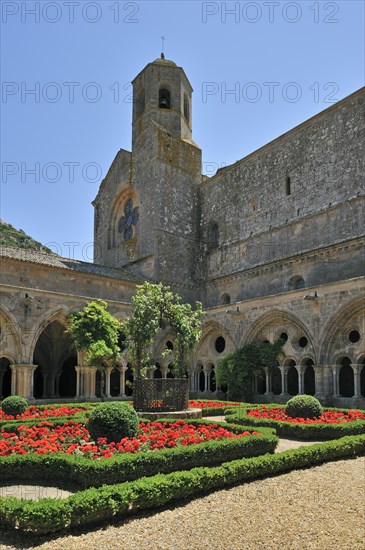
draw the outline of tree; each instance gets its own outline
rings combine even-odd
[[[152,345],[154,337],[159,331],[167,326],[171,328],[174,335],[176,344],[174,351],[178,373],[179,377],[183,375],[185,363],[187,356],[193,349],[201,334],[202,307],[200,303],[196,303],[196,311],[190,305],[181,303],[181,297],[171,292],[170,288],[159,284],[145,283],[137,287],[136,295],[132,299],[132,316],[123,323],[123,331],[126,335],[126,342],[129,354],[135,365],[136,377],[141,378],[143,367],[150,365],[150,357],[146,349]]]
[[[261,374],[261,369],[274,366],[276,361],[277,356],[281,353],[284,342],[279,339],[274,344],[259,342],[254,342],[249,344],[234,351],[228,355],[219,363],[217,371],[217,384],[228,386],[229,399],[241,399],[243,395],[247,395],[252,393],[252,382],[253,376]]]
[[[185,372],[185,366],[188,355],[192,353],[196,344],[200,339],[202,331],[202,304],[197,301],[195,310],[193,310],[190,304],[183,304],[179,302],[179,297],[175,295],[175,303],[170,304],[167,313],[167,319],[170,326],[175,337],[175,343],[174,352],[176,369],[179,377],[183,377]]]
[[[104,361],[110,361],[115,362],[120,352],[118,344],[118,340],[121,329],[121,323],[107,311],[107,303],[101,300],[96,300],[91,302],[78,312],[69,313],[69,317],[70,324],[66,332],[70,335],[74,342],[76,349],[84,353],[87,363],[102,368]]]

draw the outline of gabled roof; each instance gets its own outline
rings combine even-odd
[[[130,283],[142,284],[145,280],[121,268],[113,268],[105,266],[62,257],[56,254],[53,254],[18,248],[0,247],[0,257],[5,258],[9,258],[25,262],[74,271],[87,274],[106,277]]]

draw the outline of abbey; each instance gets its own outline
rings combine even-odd
[[[211,179],[202,174],[201,150],[192,138],[192,87],[183,69],[162,57],[147,65],[133,81],[132,151],[120,150],[107,174],[93,203],[95,211],[94,231],[95,255],[93,264],[67,259],[56,255],[3,247],[1,276],[0,395],[21,394],[29,398],[92,398],[100,393],[99,373],[78,357],[65,333],[67,313],[98,297],[108,301],[110,311],[121,318],[128,316],[135,286],[146,280],[168,284],[187,301],[202,300],[205,309],[204,329],[194,357],[190,377],[191,395],[216,395],[215,370],[221,358],[234,349],[254,340],[273,342],[280,337],[285,341],[284,353],[279,362],[255,381],[252,398],[260,402],[283,402],[291,395],[304,392],[318,396],[325,404],[365,407],[365,331],[363,233],[364,128],[364,89],[358,91],[232,165],[219,170]],[[116,369],[107,369],[107,394],[120,398],[131,392],[125,382],[132,377],[130,365],[122,362]],[[155,342],[154,357],[157,367],[153,376],[170,376],[170,358],[163,353],[174,345],[168,330]]]

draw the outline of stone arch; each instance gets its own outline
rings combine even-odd
[[[231,302],[231,297],[228,293],[224,293],[221,295],[220,302],[223,305],[229,305]]]
[[[37,333],[38,337],[35,343],[33,352],[32,361],[37,367],[34,373],[34,398],[49,397],[54,397],[60,395],[60,390],[63,397],[74,397],[76,394],[76,374],[75,367],[77,364],[77,354],[71,339],[65,332],[66,324],[65,318],[58,313],[53,315],[48,321],[41,324]]]
[[[305,353],[306,357],[309,354],[316,363],[316,354],[313,336],[305,324],[296,316],[290,312],[283,310],[275,309],[263,315],[254,321],[240,345],[241,346],[257,341],[262,341],[267,340],[272,342],[279,338],[282,332],[287,332],[289,335],[288,339],[283,348],[284,353],[286,357],[292,357],[299,364],[301,356]],[[299,335],[304,335],[308,341],[308,345],[303,349],[296,345]]]
[[[108,228],[108,249],[116,247],[121,241],[121,234],[119,231],[118,225],[120,220],[123,216],[124,212],[124,208],[129,198],[133,201],[134,208],[139,207],[139,200],[137,195],[134,189],[129,186],[123,185],[122,189],[118,193],[114,201],[113,207],[111,211],[111,215]]]
[[[1,356],[9,359],[10,363],[14,364],[14,363],[23,361],[23,356],[21,342],[21,332],[18,323],[13,315],[4,308],[0,308],[0,334]]]
[[[47,326],[54,321],[58,321],[66,330],[67,326],[67,316],[71,310],[65,307],[55,306],[55,307],[47,311],[40,319],[31,339],[29,340],[26,351],[26,355],[30,364],[32,363],[32,359],[34,354],[35,347],[40,335]]]
[[[229,331],[217,321],[209,321],[203,325],[201,338],[196,348],[195,356],[204,362],[211,361],[216,364],[217,359],[224,356],[235,348],[233,339]],[[223,351],[218,352],[215,348],[215,339],[223,336],[225,340],[225,346]]]
[[[342,355],[349,355],[353,358],[365,352],[365,307],[363,297],[350,301],[343,306],[330,320],[325,327],[320,339],[320,364],[324,364],[331,365],[336,364],[338,357]],[[361,338],[357,343],[353,344],[346,340],[346,326],[349,330],[355,326],[359,326],[361,334]]]

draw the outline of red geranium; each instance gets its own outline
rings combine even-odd
[[[81,424],[71,420],[62,426],[55,426],[48,422],[41,422],[36,426],[30,427],[25,425],[18,427],[18,433],[7,433],[2,429],[0,433],[0,456],[34,453],[40,455],[51,453],[77,454],[94,459],[105,458],[124,453],[136,453],[142,451],[152,451],[165,448],[169,448],[179,445],[185,446],[201,443],[205,441],[220,439],[232,439],[262,434],[255,431],[246,431],[236,434],[216,424],[202,425],[194,425],[178,419],[175,423],[159,422],[141,422],[139,426],[140,430],[137,436],[132,438],[124,438],[117,442],[107,443],[106,438],[100,438],[95,442],[90,440],[89,431]]]
[[[333,410],[324,411],[320,417],[316,418],[293,418],[287,415],[284,408],[279,407],[277,408],[267,408],[266,406],[262,406],[255,409],[248,411],[247,415],[254,418],[280,421],[301,424],[319,424],[323,423],[332,424],[339,424],[347,422],[352,422],[358,420],[365,420],[365,414],[357,410],[349,410],[345,413]]]

